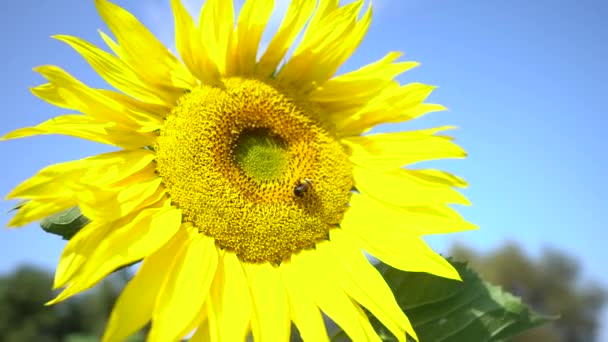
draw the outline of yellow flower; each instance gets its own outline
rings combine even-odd
[[[19,227],[76,205],[91,221],[69,241],[59,261],[54,286],[65,288],[51,303],[58,302],[89,288],[120,267],[143,259],[143,264],[117,301],[103,339],[119,342],[152,320],[149,341],[175,341],[197,328],[192,340],[242,341],[251,331],[256,341],[288,341],[292,321],[305,341],[328,340],[321,311],[331,318],[355,341],[379,340],[361,306],[374,315],[401,341],[416,334],[381,276],[367,260],[362,250],[399,269],[459,279],[457,272],[421,240],[424,235],[473,229],[448,204],[469,202],[453,188],[465,186],[464,180],[434,169],[415,170],[401,167],[425,160],[465,157],[465,152],[446,136],[435,134],[453,127],[393,133],[361,135],[377,124],[409,121],[443,106],[423,103],[434,87],[417,83],[399,85],[393,78],[418,64],[397,61],[401,53],[392,52],[372,64],[339,76],[333,76],[361,41],[371,21],[371,7],[365,10],[361,0],[340,7],[337,0],[294,0],[264,53],[257,59],[259,42],[274,5],[272,0],[246,0],[235,24],[232,1],[208,0],[202,9],[197,26],[178,0],[172,0],[179,60],[127,11],[105,0],[95,0],[98,10],[117,40],[101,33],[113,55],[75,36],[55,36],[71,46],[117,91],[90,88],[56,65],[35,68],[50,82],[31,89],[35,95],[50,103],[79,113],[60,116],[38,125],[12,131],[3,140],[41,134],[65,134],[116,146],[121,150],[47,167],[14,189],[7,197],[27,200],[9,224]],[[286,53],[300,34],[301,41],[287,61]]]

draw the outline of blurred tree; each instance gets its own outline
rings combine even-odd
[[[51,291],[52,285],[52,275],[48,272],[32,266],[22,266],[10,274],[0,276],[0,342],[25,342],[34,341],[38,342],[93,341],[98,340],[105,325],[113,304],[121,290],[130,277],[128,271],[123,269],[115,273],[92,290],[84,294],[68,300],[57,305],[47,306],[43,304],[57,295]]]
[[[545,249],[537,260],[533,260],[529,257],[514,243],[509,243],[488,254],[482,255],[471,249],[459,244],[452,247],[450,254],[457,259],[469,261],[471,267],[484,276],[488,281],[502,286],[508,291],[519,296],[536,310],[546,314],[559,315],[560,319],[554,322],[526,332],[513,340],[515,342],[586,342],[595,341],[599,323],[598,316],[606,298],[606,292],[597,285],[587,284],[582,284],[580,278],[580,266],[576,260],[562,252],[552,249]]]
[[[78,317],[74,315],[74,308],[72,303],[62,307],[58,306],[48,307],[42,305],[51,298],[52,277],[49,273],[30,266],[22,266],[10,275],[0,277],[0,340],[9,342],[16,341],[61,341],[62,337],[73,331],[82,331]]]

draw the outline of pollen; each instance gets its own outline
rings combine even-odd
[[[229,78],[223,81],[222,87],[202,85],[183,95],[166,120],[155,146],[157,153],[156,168],[173,203],[182,210],[184,222],[190,222],[203,234],[213,237],[219,247],[234,252],[243,262],[279,264],[301,250],[314,248],[315,244],[327,239],[329,230],[337,227],[347,207],[353,183],[350,161],[346,152],[335,135],[334,130],[311,103],[300,100],[287,89],[268,81],[263,82],[255,79]]]

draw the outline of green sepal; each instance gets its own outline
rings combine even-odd
[[[80,229],[91,221],[83,215],[78,207],[76,206],[49,216],[41,220],[40,225],[46,232],[61,236],[63,239],[68,240],[72,238]]]
[[[401,271],[384,264],[380,264],[376,266],[393,292],[398,303],[409,319],[421,342],[500,341],[508,341],[513,337],[527,330],[558,318],[537,313],[521,301],[521,299],[484,280],[464,263],[449,261],[461,275],[462,282],[442,278],[424,273],[407,272]],[[383,341],[398,341],[375,317],[369,315],[370,321]],[[332,341],[349,341],[342,330],[332,336]]]
[[[8,214],[14,211],[18,210],[22,207],[27,203],[30,201],[28,200],[20,200],[13,208],[9,209],[10,210],[6,213]]]

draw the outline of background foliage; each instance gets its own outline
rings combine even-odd
[[[114,302],[123,287],[129,279],[129,272],[125,269],[116,272],[93,289],[84,294],[53,306],[47,306],[43,304],[53,298],[56,292],[51,291],[52,285],[52,273],[33,266],[21,266],[11,273],[0,277],[0,342],[83,342],[98,341]]]
[[[560,319],[525,332],[512,341],[516,342],[585,342],[596,341],[599,328],[599,314],[606,301],[606,291],[591,282],[584,282],[581,275],[582,271],[580,264],[573,257],[562,251],[549,248],[545,249],[538,258],[532,258],[524,253],[516,243],[509,243],[487,254],[481,254],[463,245],[453,245],[450,255],[462,260],[470,260],[470,265],[489,281],[520,297],[535,310],[542,313],[555,315],[559,314]]]

